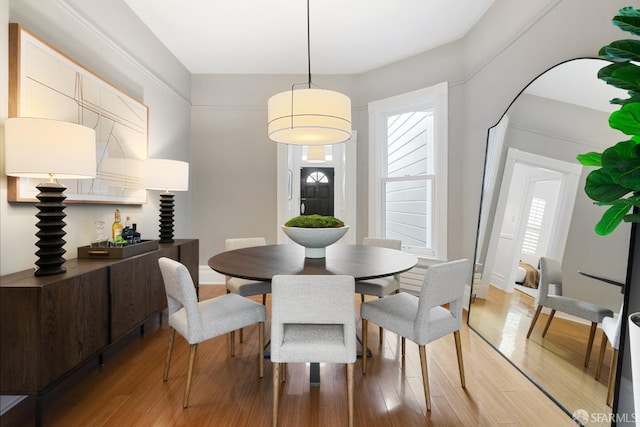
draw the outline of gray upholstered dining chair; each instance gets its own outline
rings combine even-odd
[[[595,379],[599,380],[603,361],[607,345],[607,343],[610,343],[613,351],[612,355],[608,381],[608,390],[606,402],[608,406],[612,407],[614,386],[615,379],[621,329],[623,315],[624,301],[620,308],[618,317],[605,317],[602,321],[601,327],[602,329],[602,337],[599,355],[596,366]]]
[[[465,285],[470,283],[471,263],[467,258],[433,265],[427,269],[420,295],[416,296],[403,292],[361,304],[360,313],[362,320],[362,334],[363,348],[367,348],[367,322],[373,322],[402,337],[402,357],[405,357],[405,337],[418,344],[420,357],[424,392],[427,410],[431,409],[426,352],[425,345],[453,332],[455,341],[461,385],[465,389],[465,379],[462,352],[459,332],[462,324],[462,310],[464,303],[463,298]],[[366,375],[367,357],[362,357],[362,373]],[[442,307],[448,303],[448,308]]]
[[[540,280],[538,288],[537,303],[537,308],[527,334],[527,339],[529,339],[541,312],[543,307],[549,307],[551,311],[541,337],[545,337],[556,311],[560,311],[590,321],[591,327],[585,357],[584,366],[587,367],[589,363],[594,338],[598,323],[601,323],[605,317],[613,317],[612,310],[588,302],[564,296],[563,297],[561,264],[557,260],[546,257],[540,257]],[[552,284],[555,288],[552,294],[548,293]]]
[[[285,378],[286,363],[305,363],[309,362],[328,363],[345,363],[347,367],[348,425],[353,426],[353,377],[356,358],[356,329],[354,291],[354,278],[350,276],[338,275],[275,275],[272,282],[271,359],[273,366],[273,427],[277,426],[281,377]]]
[[[365,295],[375,296],[380,298],[399,291],[400,279],[400,273],[395,275],[379,278],[366,280],[356,281],[355,288],[355,292],[361,295],[361,302],[365,302]],[[401,250],[402,244],[401,240],[381,238],[365,237],[363,240],[363,246],[374,246],[397,250]],[[383,328],[379,327],[379,340],[381,344],[383,340]]]
[[[233,294],[227,294],[198,302],[193,282],[190,273],[184,265],[174,260],[163,257],[158,260],[166,291],[168,306],[168,320],[170,328],[169,344],[162,381],[167,381],[176,331],[187,340],[190,346],[190,352],[183,406],[187,408],[195,359],[197,344],[209,339],[231,332],[237,329],[257,323],[259,324],[259,378],[264,376],[264,323],[266,319],[266,307],[249,299]]]
[[[245,297],[258,295],[262,295],[262,304],[266,305],[266,295],[271,292],[271,283],[269,282],[248,280],[235,277],[225,276],[225,282],[227,293],[233,293]],[[265,237],[249,237],[247,238],[230,238],[225,240],[225,248],[227,251],[250,247],[267,245]],[[239,329],[239,341],[243,343],[243,330]]]
[[[245,280],[240,278],[225,276],[225,284],[228,292],[247,297],[247,296],[262,295],[263,306],[266,301],[266,294],[271,293],[271,282]],[[262,237],[249,237],[247,238],[230,238],[225,240],[225,248],[227,251],[249,247],[260,246],[266,246],[266,239]]]

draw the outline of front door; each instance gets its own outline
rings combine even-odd
[[[300,174],[300,215],[306,215],[317,214],[334,216],[334,168],[302,167]]]

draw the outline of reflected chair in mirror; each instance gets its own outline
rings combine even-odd
[[[545,337],[556,311],[560,311],[576,317],[590,321],[591,325],[584,363],[584,367],[588,367],[595,334],[598,325],[606,317],[613,317],[613,312],[606,308],[580,300],[563,296],[561,265],[559,261],[545,257],[540,257],[540,281],[538,289],[537,301],[537,308],[527,334],[527,339],[529,339],[541,312],[544,307],[551,309],[548,319],[541,337]],[[550,286],[554,286],[553,294],[549,294]]]
[[[368,322],[373,322],[402,337],[401,351],[404,359],[406,338],[418,344],[421,366],[424,392],[427,410],[431,411],[431,406],[426,351],[427,344],[453,332],[456,349],[461,385],[465,389],[465,379],[462,352],[459,332],[462,324],[462,314],[465,285],[470,284],[471,263],[467,258],[433,265],[427,269],[420,295],[416,296],[402,292],[383,298],[366,302],[361,304],[360,313],[362,320],[362,334],[363,348],[367,347],[367,330]],[[367,357],[362,357],[362,373],[366,375]]]
[[[354,294],[355,285],[353,277],[341,275],[275,275],[272,280],[271,358],[273,369],[273,427],[277,426],[278,418],[281,381],[286,378],[286,363],[345,363],[347,374],[348,425],[353,427],[353,384],[354,366],[356,359],[356,320]]]
[[[262,304],[266,305],[266,295],[271,292],[271,282],[247,280],[235,277],[225,276],[225,282],[227,293],[233,293],[245,297],[262,295]],[[225,240],[225,248],[227,251],[257,246],[266,246],[266,239],[262,237],[250,237],[248,238],[230,238]],[[239,330],[239,341],[243,343],[243,329]]]
[[[190,352],[187,373],[187,377],[183,403],[183,407],[187,408],[195,361],[196,349],[198,344],[204,341],[256,323],[259,325],[259,354],[258,359],[259,377],[262,378],[264,373],[264,323],[266,319],[266,308],[257,302],[234,294],[227,294],[198,302],[194,285],[189,271],[183,264],[171,259],[163,257],[158,260],[163,279],[168,302],[169,344],[162,381],[167,381],[176,331],[187,340],[190,346]],[[235,356],[232,348],[231,356]]]
[[[400,278],[400,273],[395,275],[368,280],[356,281],[355,292],[361,295],[361,302],[365,302],[365,295],[375,296],[381,298],[393,293],[399,292]],[[401,250],[401,240],[381,238],[365,237],[363,240],[363,246],[374,246],[392,249]],[[383,328],[379,327],[379,342],[382,343],[383,339]]]
[[[608,341],[610,343],[613,351],[612,355],[608,382],[607,405],[612,408],[615,377],[621,329],[622,321],[622,316],[624,305],[621,305],[618,317],[605,317],[602,321],[601,327],[602,329],[602,338],[600,346],[600,350],[596,368],[595,379],[599,381],[603,361]]]

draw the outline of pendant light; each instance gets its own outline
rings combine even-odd
[[[338,92],[317,88],[312,88],[310,50],[309,0],[307,0],[307,37],[308,59],[308,81],[304,89],[295,89],[295,83],[289,91],[282,92],[271,97],[268,102],[268,134],[270,139],[282,143],[301,145],[327,145],[347,141],[351,136],[351,101],[347,96]]]
[[[308,146],[307,151],[307,162],[312,163],[324,163],[326,160],[325,145],[314,145],[312,146]]]

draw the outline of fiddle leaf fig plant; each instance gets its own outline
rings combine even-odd
[[[640,39],[625,39],[612,42],[599,50],[599,57],[614,61],[598,71],[598,78],[613,86],[627,91],[629,97],[624,99],[616,98],[611,100],[612,104],[620,105],[620,109],[612,113],[609,118],[609,126],[627,135],[628,139],[606,149],[601,153],[591,152],[576,156],[582,165],[598,167],[587,176],[585,187],[585,193],[600,206],[609,206],[595,227],[596,234],[608,235],[622,222],[640,222],[640,214],[633,213],[633,207],[640,207],[640,65]],[[633,7],[624,7],[611,21],[622,30],[640,37],[640,10]]]

